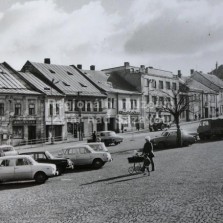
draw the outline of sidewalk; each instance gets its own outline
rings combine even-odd
[[[82,142],[81,140],[80,142],[78,138],[76,138],[72,139],[63,141],[57,141],[52,144],[50,142],[38,144],[29,145],[17,146],[14,148],[19,151],[20,150],[28,150],[26,149],[33,150],[44,150],[53,151],[57,151],[61,150],[61,144],[67,144],[68,147],[74,145],[85,143],[87,143],[87,139],[90,137],[86,138],[83,138]],[[121,133],[116,133],[121,136],[123,135],[132,134],[137,134],[149,132],[149,130],[147,129],[141,129],[141,130],[125,132]],[[180,123],[180,125],[185,125],[199,122],[199,120],[195,120],[197,121],[185,122]],[[171,126],[174,127],[175,125]]]

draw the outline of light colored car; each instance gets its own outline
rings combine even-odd
[[[3,156],[18,155],[18,153],[13,146],[9,145],[1,145],[0,148],[0,157]]]
[[[56,175],[56,166],[53,164],[44,164],[36,162],[31,156],[27,155],[16,155],[14,156],[8,156],[0,157],[0,182],[18,181],[29,180],[34,180],[38,183],[44,183],[48,178]]]
[[[94,151],[109,152],[107,148],[103,142],[94,142],[90,143],[86,143],[86,145],[89,145]],[[108,161],[112,161],[112,157],[111,159]]]
[[[177,130],[165,130],[167,131],[163,131],[161,135],[157,137],[153,138],[150,140],[154,147],[159,148],[157,149],[162,149],[168,147],[176,147],[177,145]],[[187,146],[192,144],[195,143],[195,138],[191,135],[185,131],[183,130],[181,130],[182,144],[183,146]]]
[[[100,168],[107,162],[111,160],[111,154],[107,152],[101,151],[95,151],[88,145],[83,145],[78,145],[67,148],[62,150],[62,153],[58,154],[58,156],[67,158],[71,159],[72,162],[73,160],[74,166],[88,165],[92,165],[92,167],[96,169]]]
[[[123,141],[123,137],[122,137],[118,135],[113,131],[100,131],[102,132],[98,132],[97,137],[100,138],[101,142],[104,142],[106,146],[109,146],[110,144],[114,144],[116,145],[122,142]]]

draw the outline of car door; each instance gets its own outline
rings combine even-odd
[[[64,157],[69,158],[73,163],[74,161],[75,166],[76,164],[76,157],[77,149],[75,148],[70,148],[66,149],[66,151],[64,153]]]
[[[8,159],[4,159],[0,161],[1,162],[0,165],[0,180],[3,181],[11,181],[15,180],[15,159],[6,158]]]
[[[169,132],[168,141],[168,145],[171,146],[176,146],[177,135],[176,131],[171,131],[173,132]]]
[[[16,180],[19,180],[32,179],[32,164],[29,159],[25,157],[20,157],[22,158],[17,158],[15,164],[15,176]]]
[[[92,163],[91,155],[91,151],[88,148],[84,147],[79,147],[78,152],[76,155],[76,163],[79,165],[87,165]]]

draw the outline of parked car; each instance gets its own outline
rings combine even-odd
[[[62,150],[62,153],[58,154],[58,156],[63,157],[69,158],[73,161],[74,165],[74,166],[89,165],[96,169],[100,168],[107,162],[111,160],[111,156],[110,153],[101,151],[95,151],[88,145],[83,145],[76,145]]]
[[[162,132],[161,136],[153,138],[150,140],[154,147],[160,149],[162,149],[168,147],[176,147],[177,145],[177,130],[167,130]],[[182,144],[182,145],[187,146],[192,144],[195,143],[195,138],[191,135],[186,132],[187,131],[181,130]]]
[[[168,123],[163,121],[163,119],[161,118],[155,118],[154,123],[153,122],[152,127],[154,131],[163,130],[164,128],[168,128],[172,125],[171,124],[169,121]]]
[[[0,148],[0,157],[3,156],[17,155],[18,153],[13,146],[9,145],[1,145]]]
[[[35,180],[37,184],[38,183],[44,183],[48,178],[56,175],[56,166],[53,164],[41,164],[35,161],[31,156],[27,155],[16,155],[14,156],[8,156],[0,157],[0,182],[18,181],[29,180]]]
[[[60,175],[65,172],[66,168],[73,169],[73,162],[69,159],[54,157],[50,152],[46,151],[27,151],[29,152],[25,152],[19,153],[24,155],[26,155],[24,154],[32,156],[34,159],[35,160],[40,163],[48,163],[55,164],[57,168],[58,174]]]
[[[109,152],[104,143],[102,142],[96,142],[92,143],[86,143],[86,145],[89,145],[94,151]],[[112,157],[111,159],[108,161],[112,161]]]
[[[101,141],[102,142],[104,142],[106,146],[109,146],[110,144],[114,144],[116,145],[122,142],[123,141],[123,137],[119,136],[113,131],[100,131],[102,132],[98,132],[98,134],[97,134]]]

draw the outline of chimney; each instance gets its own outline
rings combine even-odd
[[[78,69],[82,69],[82,65],[80,64],[78,64],[77,67]]]
[[[90,70],[95,70],[95,65],[91,65],[90,68]]]
[[[128,62],[124,62],[124,66],[126,67],[130,66],[130,63]]]
[[[190,72],[191,76],[194,72],[194,69],[191,69]]]
[[[178,70],[178,77],[181,78],[182,77],[181,70]]]
[[[50,58],[45,58],[44,61],[45,64],[51,64]]]

